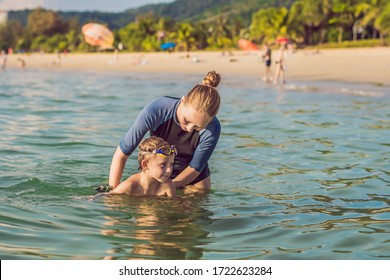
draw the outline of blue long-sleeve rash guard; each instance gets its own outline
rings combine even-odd
[[[180,98],[169,97],[165,96],[154,100],[147,105],[143,109],[136,119],[134,123],[119,144],[121,151],[126,155],[131,155],[149,130],[151,135],[160,137],[176,147],[178,154],[175,159],[172,176],[174,178],[189,165],[200,173],[205,167],[207,162],[214,150],[219,139],[221,128],[220,122],[215,116],[206,128],[200,131],[187,132],[182,130],[176,117],[176,112],[180,102]]]

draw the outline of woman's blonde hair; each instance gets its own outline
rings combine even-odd
[[[213,117],[217,115],[220,105],[220,96],[216,88],[221,80],[221,76],[214,71],[210,71],[207,75],[203,80],[202,83],[197,85],[187,94],[186,99],[194,108],[195,110],[200,111],[206,113],[209,117]]]
[[[170,145],[168,142],[163,139],[159,137],[153,136],[152,136],[140,142],[139,148],[138,159],[139,169],[142,169],[142,161],[147,158],[148,158],[153,155],[153,151],[161,147]]]

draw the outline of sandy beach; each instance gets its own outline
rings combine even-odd
[[[154,53],[120,53],[116,55],[112,53],[70,54],[62,54],[59,61],[56,54],[13,54],[8,57],[7,68],[13,68],[20,67],[20,58],[24,60],[27,68],[74,69],[88,69],[124,71],[146,73],[150,72],[179,73],[192,73],[202,76],[210,70],[215,70],[226,77],[230,75],[245,75],[263,77],[265,68],[261,58],[262,51],[254,52],[234,51],[229,54],[222,54],[222,52],[208,52],[178,52],[168,53],[164,52]],[[287,59],[287,82],[296,80],[300,81],[309,80],[327,80],[374,84],[380,86],[390,86],[390,47],[379,47],[375,48],[343,49],[329,49],[321,50],[317,53],[313,51],[301,50],[288,54]],[[271,69],[275,70],[274,62]],[[272,51],[274,56],[277,51]]]

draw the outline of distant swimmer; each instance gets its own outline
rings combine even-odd
[[[7,62],[8,56],[7,54],[3,49],[0,54],[1,54],[0,56],[1,62],[1,66],[2,70],[5,70]]]
[[[25,60],[19,57],[20,58],[17,58],[19,68],[25,69],[24,68],[26,67],[26,63]]]

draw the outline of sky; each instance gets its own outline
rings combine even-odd
[[[14,10],[33,9],[38,7],[42,7],[50,10],[61,11],[93,11],[116,12],[122,12],[126,10],[126,9],[139,7],[147,4],[151,4],[172,2],[175,0],[0,0],[0,10]]]

